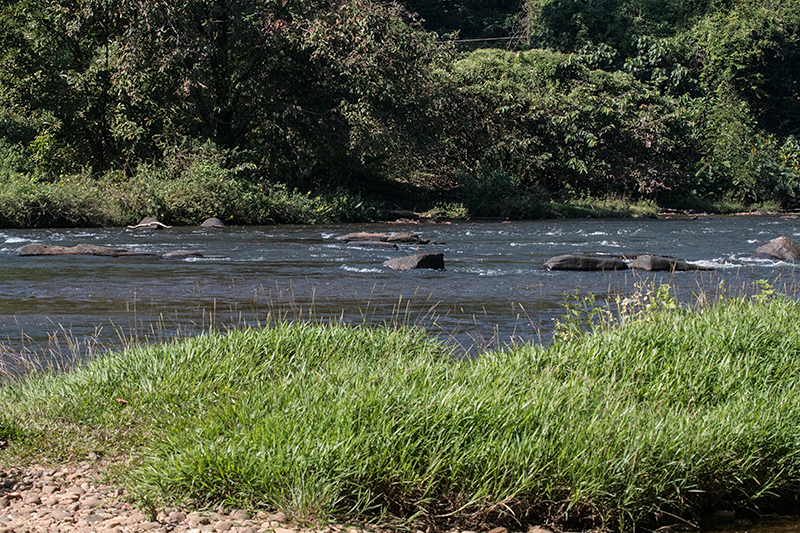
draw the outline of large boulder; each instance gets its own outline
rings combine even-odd
[[[218,218],[214,217],[210,217],[205,220],[201,223],[201,227],[222,228],[226,225]]]
[[[784,236],[782,236],[773,240],[768,243],[757,248],[756,253],[760,255],[769,257],[780,260],[792,261],[796,261],[800,260],[800,247],[798,244]]]
[[[365,242],[369,241],[378,242],[389,242],[411,244],[427,244],[431,241],[422,238],[418,235],[407,233],[401,233],[393,235],[374,233],[356,232],[336,237],[335,240],[347,243],[350,242]]]
[[[696,265],[657,255],[640,255],[629,264],[629,268],[648,271],[667,271],[671,272],[680,271],[691,271],[700,270],[705,271],[712,270],[714,268]]]
[[[617,258],[611,257],[571,254],[552,257],[543,264],[545,268],[551,270],[599,271],[602,270],[624,270],[628,269],[628,265],[622,260]]]
[[[424,269],[445,270],[444,260],[442,253],[424,253],[388,260],[383,263],[384,266],[394,270],[406,271],[414,269]]]
[[[172,228],[171,227],[160,222],[152,217],[145,217],[136,225],[132,226],[128,225],[128,229],[145,230],[156,230],[168,228]]]
[[[118,249],[102,246],[81,244],[71,247],[59,246],[36,243],[31,243],[16,249],[15,253],[20,256],[52,256],[75,255],[89,255],[111,257],[151,257],[156,255],[149,252],[134,252],[122,249]]]

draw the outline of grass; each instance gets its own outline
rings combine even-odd
[[[273,183],[257,179],[246,180],[238,177],[235,172],[205,161],[196,161],[187,169],[161,169],[142,166],[133,178],[111,173],[95,178],[82,174],[61,175],[52,179],[35,175],[0,171],[0,227],[28,228],[121,226],[135,224],[146,216],[151,216],[168,225],[198,225],[209,216],[217,217],[227,224],[326,223],[348,221],[365,221],[373,219],[379,211],[375,203],[367,201],[357,194],[340,189],[316,191],[296,189],[281,183]]]
[[[693,309],[673,305],[664,291],[653,293],[660,304],[616,322],[601,321],[590,334],[575,329],[550,346],[522,345],[484,353],[476,359],[460,360],[421,331],[399,327],[355,328],[335,324],[281,323],[113,352],[65,374],[34,373],[0,388],[0,440],[10,443],[0,451],[0,462],[56,462],[83,458],[91,452],[128,461],[111,474],[148,505],[186,504],[203,507],[218,504],[285,510],[297,521],[368,520],[384,523],[425,521],[438,527],[505,524],[517,530],[526,524],[623,530],[694,524],[718,509],[763,513],[793,505],[800,481],[800,303],[765,289],[755,296],[744,296]]]

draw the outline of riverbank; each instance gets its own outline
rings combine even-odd
[[[24,469],[14,468],[0,472],[0,533],[37,533],[85,531],[93,533],[187,533],[232,531],[237,533],[367,533],[377,529],[326,525],[315,529],[289,523],[285,513],[248,512],[244,510],[219,507],[215,510],[191,511],[169,508],[158,510],[140,508],[130,501],[126,490],[104,484],[99,473],[103,463],[85,461],[77,464],[53,468],[31,467]]]
[[[718,512],[747,515],[792,507],[800,476],[796,447],[800,409],[800,304],[763,286],[760,293],[693,310],[676,305],[661,291],[647,294],[643,313],[629,308],[622,324],[603,324],[588,336],[569,326],[560,331],[561,340],[549,347],[526,345],[485,353],[472,361],[453,358],[447,349],[421,332],[402,328],[359,328],[320,324],[277,324],[115,352],[65,374],[31,376],[0,388],[0,463],[7,467],[38,463],[52,467],[89,458],[127,458],[103,472],[108,481],[129,491],[131,501],[146,509],[244,509],[251,513],[284,513],[293,524],[369,522],[391,525],[424,523],[430,528],[483,530],[500,524],[516,531],[542,525],[558,529],[628,529],[696,525]]]
[[[360,192],[342,188],[297,187],[255,179],[241,179],[235,172],[211,162],[198,161],[187,170],[155,170],[146,168],[130,179],[111,174],[98,177],[82,174],[61,175],[57,178],[42,175],[15,173],[0,174],[0,228],[110,227],[134,225],[147,215],[171,226],[196,226],[209,217],[216,217],[226,224],[239,225],[304,224],[406,220],[463,220],[479,217],[491,217],[507,219],[557,219],[564,218],[653,217],[666,209],[679,213],[704,213],[727,214],[758,211],[779,211],[776,203],[752,205],[729,201],[706,201],[691,197],[671,206],[661,206],[651,200],[634,200],[614,195],[607,197],[578,196],[553,199],[512,191],[502,198],[493,196],[492,202],[476,203],[468,191],[453,184],[428,183],[415,185],[388,180],[381,181]]]

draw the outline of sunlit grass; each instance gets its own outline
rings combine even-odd
[[[37,373],[0,388],[0,439],[11,442],[0,454],[0,461],[61,461],[95,454],[128,457],[127,470],[116,474],[142,501],[206,506],[218,503],[283,510],[306,521],[418,519],[440,524],[537,523],[618,529],[691,522],[719,509],[762,511],[792,503],[800,483],[800,303],[766,290],[755,296],[745,296],[698,308],[663,306],[614,325],[601,323],[590,333],[574,332],[548,347],[528,344],[487,352],[469,361],[453,357],[450,350],[421,331],[400,327],[358,328],[334,324],[280,323],[113,352],[65,374]]]

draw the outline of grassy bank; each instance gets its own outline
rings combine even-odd
[[[0,160],[0,228],[98,227],[132,225],[149,215],[168,225],[197,225],[212,215],[229,224],[254,224],[363,222],[396,218],[391,212],[400,208],[438,219],[466,219],[474,217],[500,217],[514,219],[629,217],[654,216],[663,208],[652,200],[634,200],[620,195],[596,196],[572,194],[551,199],[539,192],[519,188],[498,178],[483,184],[468,180],[459,186],[434,182],[406,183],[401,180],[375,179],[369,187],[355,188],[327,186],[313,181],[292,185],[269,180],[251,164],[232,165],[214,146],[204,145],[197,150],[173,153],[159,166],[141,164],[133,175],[112,171],[97,176],[88,172],[56,175],[36,170],[19,153],[7,161]],[[751,205],[740,202],[704,201],[688,198],[668,207],[701,212],[726,213],[747,211],[756,208],[768,211],[779,210],[778,203]]]
[[[204,506],[218,503],[285,510],[297,520],[373,520],[385,523],[394,517],[474,527],[498,522],[520,530],[526,524],[624,529],[697,523],[716,510],[763,512],[794,505],[800,481],[800,303],[764,291],[757,297],[744,297],[693,310],[661,306],[661,310],[631,316],[621,324],[599,327],[590,335],[572,332],[550,347],[527,345],[486,353],[474,360],[458,360],[422,332],[390,327],[370,329],[314,324],[280,324],[116,352],[64,375],[33,375],[0,388],[0,442],[0,463],[78,460],[93,452],[103,457],[122,457],[127,461],[109,473],[150,507],[175,502]]]
[[[61,176],[55,180],[24,174],[0,175],[0,228],[100,227],[133,225],[148,215],[168,225],[197,225],[210,216],[218,217],[228,224],[319,224],[393,219],[390,208],[398,206],[397,198],[421,197],[416,200],[400,202],[424,216],[439,219],[468,219],[474,217],[498,217],[516,219],[631,217],[654,216],[661,212],[661,206],[651,201],[635,201],[615,196],[603,198],[583,197],[557,201],[515,194],[513,202],[491,197],[491,201],[476,203],[468,197],[461,201],[438,201],[435,190],[426,201],[422,192],[409,193],[400,187],[387,196],[369,196],[342,189],[301,189],[283,184],[239,179],[229,170],[210,164],[197,164],[191,172],[167,178],[148,171],[131,179],[111,174],[99,179],[79,174]],[[768,211],[780,210],[777,205],[749,205],[738,203],[686,201],[680,207],[693,212],[730,213],[747,211],[756,208]]]
[[[0,182],[0,227],[23,228],[124,226],[137,223],[147,215],[170,225],[198,225],[208,217],[215,216],[230,224],[326,223],[348,221],[368,221],[380,213],[375,203],[368,202],[358,195],[340,189],[315,192],[288,187],[280,183],[275,184],[240,180],[230,175],[230,171],[209,166],[198,171],[173,179],[164,179],[157,176],[144,175],[134,179],[115,179],[114,175],[99,180],[80,175],[62,176],[54,181],[23,175],[12,176]]]

